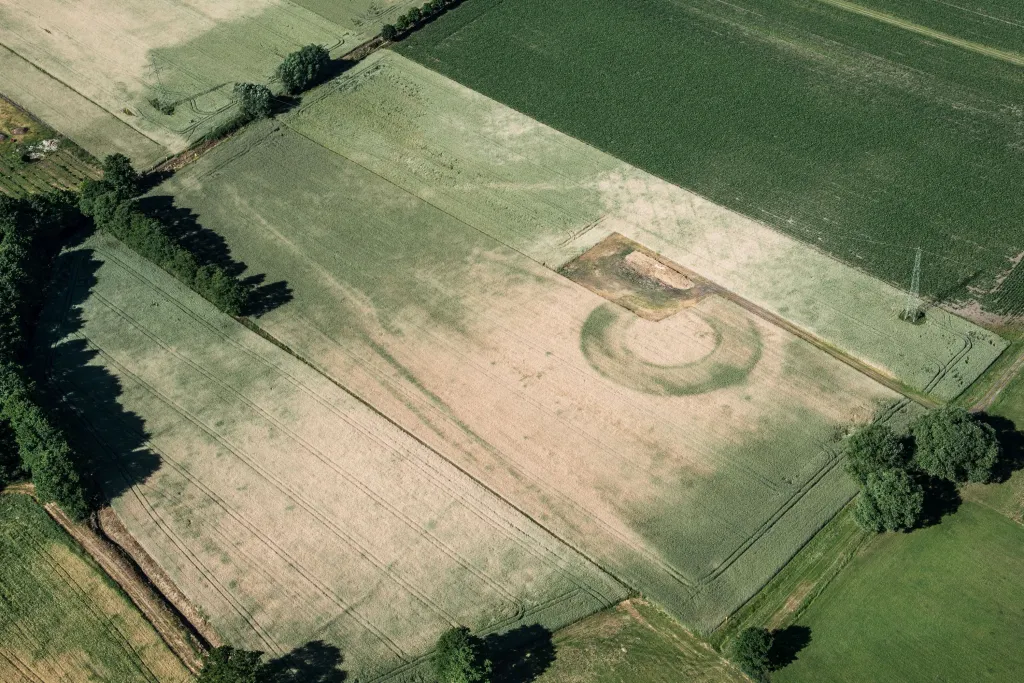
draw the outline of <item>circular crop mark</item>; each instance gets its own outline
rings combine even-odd
[[[742,382],[760,359],[762,346],[759,333],[752,320],[741,311],[728,309],[720,314],[694,308],[677,322],[690,326],[687,334],[675,334],[669,342],[664,331],[651,326],[664,325],[643,320],[610,304],[601,304],[588,316],[581,333],[581,350],[590,363],[598,372],[624,386],[650,394],[676,396],[702,394]],[[652,362],[652,358],[667,359],[685,356],[686,362],[665,364]],[[647,332],[637,327],[647,325]]]

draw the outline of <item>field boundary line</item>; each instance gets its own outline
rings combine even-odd
[[[416,524],[397,508],[366,484],[312,444],[242,393],[175,350],[99,293],[93,291],[92,295],[144,336],[150,339],[172,357],[176,358],[212,383],[237,397],[239,401],[345,480],[364,495],[392,515],[425,540],[507,600],[521,611],[523,607],[518,599],[492,578],[483,573],[441,540]],[[338,416],[357,432],[369,437],[367,433],[338,411]],[[389,445],[377,439],[378,444],[393,452],[397,451]]]
[[[308,574],[308,570],[295,560],[280,546],[251,524],[239,513],[203,484],[183,466],[147,439],[145,445],[163,458],[181,474],[219,506],[241,526],[245,528],[289,565],[315,589],[345,612],[351,613],[358,620],[362,620],[349,604],[328,587],[321,585],[320,580]],[[168,407],[235,456],[244,464],[259,473],[267,482],[281,490],[315,519],[344,541],[350,541],[343,530],[333,530],[337,525],[324,524],[301,496],[292,492],[274,478],[266,475],[239,453],[238,449],[211,430],[189,413],[133,373],[92,341],[81,337],[110,363],[139,387],[149,392]],[[402,659],[408,659],[404,652],[385,635],[379,634],[371,624],[360,624],[368,631],[378,636],[385,644],[395,648],[394,653]],[[364,554],[358,543],[353,543],[360,555]],[[425,606],[437,609],[426,600]],[[423,600],[416,593],[411,591],[413,596]],[[386,569],[381,572],[390,577]],[[380,561],[370,560],[375,565]]]
[[[374,415],[392,425],[407,438],[420,445],[477,483],[480,490],[488,493],[491,497],[514,510],[519,509],[488,487],[475,479],[421,439],[389,418],[376,408],[328,375],[247,319],[240,319],[245,321],[242,326],[276,347],[312,370],[319,376],[332,384],[370,410]],[[326,400],[297,379],[293,377],[281,367],[217,329],[211,322],[187,308],[178,299],[142,274],[132,268],[116,256],[103,249],[95,248],[98,252],[148,285],[160,292],[181,311],[251,356],[269,365],[298,385],[306,388],[314,398],[322,402]],[[577,549],[560,538],[550,530],[523,513],[524,518],[528,518],[535,528],[540,530],[558,543],[566,546],[577,555],[585,559],[606,574],[611,574]],[[545,550],[549,555],[553,555],[558,560],[547,562],[574,583],[580,585],[562,565],[566,562],[549,550]],[[580,586],[589,591],[601,602],[607,602],[606,597],[596,592],[589,584],[584,583]],[[513,525],[517,533],[511,537],[533,535]],[[691,586],[690,582],[680,581],[687,586]],[[617,579],[618,584],[626,585]],[[670,566],[667,571],[673,571]],[[392,448],[391,444],[385,444]]]
[[[104,107],[68,84],[37,65],[36,64],[5,44],[0,43],[0,47],[38,71],[46,77],[67,88],[115,120],[120,124],[128,128],[133,132],[138,134],[161,149],[166,149],[163,145],[116,116]],[[53,128],[59,132],[59,129]]]
[[[74,524],[59,507],[51,503],[43,506],[52,518],[68,533],[111,579],[115,581],[173,652],[192,673],[198,674],[202,667],[202,661],[199,654],[205,651],[204,644],[198,641],[181,621],[181,617],[168,605],[169,601],[154,586],[137,567],[131,565],[125,557],[118,552],[118,547],[88,526]]]
[[[868,8],[846,0],[816,0],[819,2],[893,26],[900,29],[940,41],[971,52],[1019,66],[1024,66],[1024,55],[1016,52],[995,48],[921,25],[888,13]]]

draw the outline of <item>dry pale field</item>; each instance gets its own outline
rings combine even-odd
[[[200,223],[224,236],[234,255],[271,280],[287,280],[295,300],[258,319],[262,328],[616,575],[695,627],[713,627],[760,586],[854,491],[836,464],[832,445],[846,426],[870,420],[878,407],[897,398],[892,392],[803,341],[715,294],[659,322],[644,320],[576,284],[462,219],[304,136],[307,113],[277,123],[270,122],[224,144],[154,192],[172,194],[180,207],[191,208]],[[407,159],[443,171],[457,156]],[[498,196],[483,189],[479,205],[498,219],[501,209],[484,204]],[[534,203],[508,204],[524,211],[543,206],[544,194],[533,193]],[[532,184],[561,187],[564,179],[553,175]]]
[[[83,0],[68,2],[61,0],[0,0],[0,90],[99,157],[115,151],[128,154],[141,166],[148,166],[194,141],[233,113],[231,90],[236,81],[268,82],[284,55],[307,43],[327,45],[337,57],[376,34],[381,24],[403,7],[415,4],[409,0],[337,0],[331,3],[314,0]],[[165,114],[153,107],[152,99],[174,105],[174,114]]]
[[[594,565],[352,395],[239,324],[112,240],[95,238],[62,258],[69,287],[46,318],[58,326],[51,355],[54,378],[81,419],[76,444],[95,444],[94,457],[119,518],[228,643],[280,655],[308,642],[322,640],[341,648],[346,672],[364,681],[389,672],[413,672],[442,630],[459,623],[482,633],[536,623],[555,629],[622,599],[624,590]]]

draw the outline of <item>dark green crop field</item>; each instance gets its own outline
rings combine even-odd
[[[1012,270],[1024,251],[1024,50],[1021,11],[1005,0],[975,0],[968,9],[931,1],[847,0],[632,0],[473,0],[446,14],[399,45],[396,50],[470,87],[656,175],[806,241],[897,285],[909,285],[914,247],[924,248],[922,292],[945,300],[976,299],[992,312],[1024,311],[1024,267]]]

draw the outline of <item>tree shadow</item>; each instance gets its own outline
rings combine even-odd
[[[924,491],[924,500],[922,512],[917,528],[923,528],[940,523],[942,518],[956,512],[962,503],[962,499],[957,486],[954,482],[922,473],[918,479]]]
[[[1014,472],[1024,468],[1024,433],[1018,431],[1016,424],[1011,420],[1004,417],[977,412],[976,416],[979,421],[992,427],[1000,444],[1000,457],[993,470],[992,483],[1006,482]]]
[[[768,655],[771,670],[778,670],[796,661],[798,653],[804,649],[811,641],[811,630],[808,626],[796,625],[791,625],[783,629],[773,632],[773,643]]]
[[[101,264],[88,249],[61,253],[55,261],[51,304],[43,311],[36,334],[36,352],[31,368],[46,404],[61,417],[60,422],[82,473],[91,504],[95,507],[106,504],[136,484],[146,481],[160,467],[160,457],[146,445],[149,437],[141,417],[124,409],[117,400],[123,390],[120,380],[96,361],[102,352],[84,338],[74,335],[83,328],[80,305],[88,297],[96,282],[96,273]]]
[[[347,673],[340,669],[343,658],[339,647],[321,641],[311,641],[278,658],[269,661],[261,667],[259,679],[260,683],[340,683],[347,679]]]
[[[551,631],[542,625],[535,624],[518,628],[499,634],[493,634],[483,638],[482,648],[485,656],[493,662],[492,683],[528,683],[535,680],[551,666],[556,657]]]
[[[230,276],[240,278],[242,283],[250,286],[248,300],[242,312],[243,316],[258,317],[292,300],[292,290],[285,281],[265,283],[265,275],[259,274],[241,278],[248,269],[246,264],[233,258],[227,242],[221,235],[201,225],[196,214],[189,208],[176,206],[173,197],[164,195],[142,197],[139,201],[139,209],[148,215],[158,219],[165,225],[169,235],[195,256],[200,265],[217,265]]]

